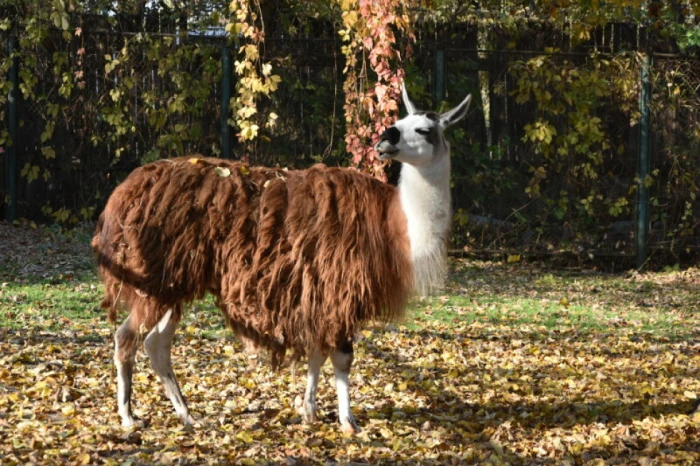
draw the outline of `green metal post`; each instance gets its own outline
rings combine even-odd
[[[12,142],[11,145],[7,145],[6,164],[6,182],[7,194],[9,198],[9,203],[6,207],[6,220],[12,222],[17,218],[18,190],[17,182],[19,173],[17,156],[19,143],[18,108],[18,99],[20,95],[18,91],[18,58],[14,56],[8,76],[11,86],[7,101],[8,132]],[[11,36],[7,38],[7,53],[9,57],[15,52],[15,38]]]
[[[647,245],[649,225],[649,190],[645,183],[650,170],[650,112],[651,88],[650,72],[651,58],[647,55],[643,55],[641,66],[641,89],[639,101],[640,110],[638,156],[637,177],[639,181],[638,186],[638,199],[636,213],[636,229],[635,240],[637,255],[636,265],[639,270],[644,266],[647,258]]]
[[[445,50],[439,49],[441,50],[436,50],[435,57],[435,79],[434,108],[437,108],[445,98],[446,90],[446,73]]]
[[[231,128],[228,122],[230,114],[230,102],[232,91],[232,74],[231,55],[228,46],[222,47],[222,90],[221,113],[221,149],[222,157],[226,159],[232,159]]]

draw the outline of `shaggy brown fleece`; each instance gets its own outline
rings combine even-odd
[[[143,332],[153,327],[170,307],[180,319],[182,304],[212,292],[234,331],[273,352],[277,359],[289,348],[299,357],[314,348],[325,352],[339,347],[353,337],[364,320],[389,320],[401,315],[414,283],[405,218],[396,188],[351,169],[331,168],[321,165],[299,171],[253,167],[237,162],[194,156],[155,162],[136,169],[112,194],[97,224],[91,248],[98,254],[99,269],[106,290],[102,305],[109,310],[110,321],[114,322],[120,302],[130,309],[132,325]]]

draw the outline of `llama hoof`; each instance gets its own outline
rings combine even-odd
[[[308,424],[314,423],[318,421],[317,410],[310,406],[305,404],[298,408],[298,412],[302,417],[305,423]]]
[[[343,434],[350,435],[355,435],[360,433],[361,431],[354,419],[355,418],[346,418],[341,420],[341,430]]]
[[[122,419],[122,421],[121,426],[126,429],[140,429],[145,427],[146,425],[145,421],[141,419],[137,418],[129,417],[131,418],[126,418]]]
[[[195,428],[201,427],[201,423],[195,419],[190,415],[187,415],[183,420],[185,429],[190,430],[194,429]]]

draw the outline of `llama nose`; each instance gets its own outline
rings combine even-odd
[[[393,147],[399,142],[400,138],[400,131],[395,127],[391,127],[384,132],[380,137],[380,142],[385,140],[389,142]]]

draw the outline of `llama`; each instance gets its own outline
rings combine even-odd
[[[136,352],[141,343],[175,410],[186,426],[194,423],[178,385],[171,365],[171,346],[184,304],[211,292],[232,330],[249,345],[268,349],[276,366],[289,350],[295,358],[308,357],[307,386],[300,411],[306,423],[317,420],[316,393],[321,367],[330,356],[336,381],[339,419],[343,433],[360,431],[350,409],[349,375],[353,359],[353,339],[364,321],[387,321],[401,317],[408,299],[414,293],[425,294],[441,286],[446,274],[446,241],[451,219],[449,147],[442,132],[465,116],[470,102],[470,95],[458,107],[443,114],[417,111],[403,88],[401,93],[409,114],[383,133],[375,146],[380,159],[403,162],[398,188],[351,169],[331,168],[320,164],[304,170],[252,167],[242,163],[199,156],[156,161],[136,169],[115,189],[98,221],[92,242],[104,288],[103,306],[113,324],[120,304],[130,312],[116,332],[114,360],[117,370],[118,412],[125,427],[136,422],[131,410],[132,375]]]

